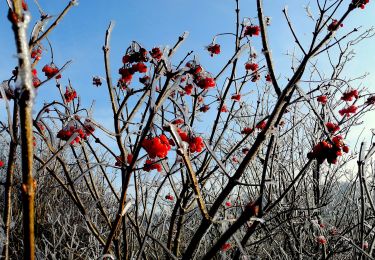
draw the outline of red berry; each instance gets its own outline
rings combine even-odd
[[[226,113],[224,112],[229,112],[229,110],[228,110],[226,105],[224,103],[220,110],[221,112]]]
[[[140,62],[135,64],[132,67],[133,72],[146,73],[147,71],[147,67],[144,63]]]
[[[233,95],[232,95],[231,99],[235,101],[240,101],[241,97],[241,94],[235,94]]]
[[[177,129],[177,131],[182,141],[186,142],[189,144],[189,148],[191,153],[197,152],[201,152],[205,146],[203,140],[203,138],[198,136],[199,137],[191,137],[185,132],[180,129]]]
[[[345,92],[341,98],[341,100],[346,101],[352,101],[354,97],[356,100],[359,96],[358,90],[350,90],[352,91]]]
[[[246,63],[245,65],[245,69],[248,70],[254,71],[258,70],[258,66],[259,68],[258,64],[254,63]]]
[[[142,147],[146,150],[150,158],[156,158],[154,157],[164,158],[166,157],[168,152],[171,148],[171,147],[169,143],[169,139],[164,135],[160,135],[159,137],[155,137],[150,139],[144,139],[142,143]]]
[[[203,89],[206,89],[215,87],[216,84],[214,79],[210,77],[206,77],[204,78],[200,78],[197,83],[198,86]]]
[[[127,85],[129,85],[132,79],[134,73],[133,70],[132,70],[128,68],[120,68],[119,70],[119,74],[122,76],[121,81]]]
[[[247,36],[258,36],[260,33],[260,27],[255,25],[249,25],[251,26],[246,26],[245,29],[244,35]]]
[[[187,84],[184,89],[186,94],[189,95],[191,95],[192,94],[193,86],[192,84]]]
[[[270,75],[268,73],[265,77],[265,78],[267,82],[271,82],[272,80]]]
[[[218,55],[216,54],[220,54],[220,45],[218,44],[210,44],[207,48],[207,49],[210,53],[211,57],[215,54]]]
[[[327,96],[323,95],[317,97],[317,101],[323,104],[323,105],[327,103]]]
[[[174,200],[174,197],[171,195],[169,194],[165,196],[165,199],[172,201]]]
[[[329,132],[334,133],[340,130],[340,127],[336,124],[331,122],[327,122],[326,125],[327,128]]]
[[[210,108],[208,105],[204,105],[198,109],[200,110],[200,111],[204,113],[208,111]]]
[[[323,245],[327,243],[327,242],[326,238],[322,235],[321,235],[317,237],[316,240],[318,243]]]
[[[149,53],[150,53],[151,57],[159,61],[162,57],[163,53],[161,52],[160,48],[156,47],[152,49]]]
[[[250,127],[245,127],[241,132],[241,134],[245,134],[245,135],[249,134],[253,132],[253,129]]]
[[[61,78],[61,74],[57,74],[59,73],[59,70],[52,62],[49,66],[48,64],[43,67],[42,70],[45,74],[45,76],[49,79],[53,77],[55,77],[57,79]]]
[[[354,105],[352,105],[346,108],[342,108],[344,109],[339,110],[339,114],[342,116],[344,116],[349,117],[351,113],[352,114],[355,114],[357,110],[357,107]]]
[[[93,77],[93,86],[94,84],[97,88],[98,87],[102,85],[101,79],[98,77]]]
[[[224,251],[228,251],[231,247],[231,244],[229,243],[224,243],[221,247],[221,251],[226,252]]]
[[[71,88],[66,87],[66,91],[64,95],[65,100],[68,104],[69,103],[75,99],[76,97],[77,99],[77,94],[75,90]]]
[[[267,123],[267,121],[262,121],[256,125],[256,128],[262,130],[266,127]]]
[[[189,145],[190,150],[192,153],[197,152],[201,152],[203,150],[204,146],[203,140],[202,137],[195,137],[191,139],[190,138]]]
[[[184,123],[184,120],[180,118],[176,118],[178,119],[173,120],[171,123],[175,125],[179,125]]]

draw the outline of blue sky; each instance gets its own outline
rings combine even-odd
[[[102,48],[105,30],[111,20],[116,22],[111,41],[112,51],[111,56],[113,77],[117,77],[117,70],[121,64],[121,57],[132,40],[136,40],[142,44],[148,49],[159,45],[173,45],[180,34],[185,31],[189,31],[189,37],[177,54],[175,61],[184,56],[188,51],[193,50],[207,69],[215,73],[233,52],[233,39],[229,37],[224,37],[217,40],[222,46],[222,54],[217,57],[211,58],[203,48],[211,42],[215,34],[225,32],[233,32],[235,28],[235,0],[207,0],[203,1],[191,0],[187,1],[177,0],[150,0],[134,1],[122,0],[93,1],[81,0],[78,6],[73,8],[67,15],[49,38],[54,48],[55,63],[60,66],[72,58],[73,63],[63,74],[62,85],[66,86],[68,77],[72,82],[73,86],[81,96],[83,104],[88,105],[95,99],[97,121],[104,121],[112,126],[108,112],[109,99],[105,87],[95,89],[91,83],[93,75],[104,76],[104,72]],[[290,62],[283,53],[293,48],[293,42],[281,11],[286,4],[291,18],[298,34],[305,43],[310,39],[313,23],[305,16],[304,7],[308,2],[298,0],[265,0],[265,15],[272,17],[272,24],[269,28],[270,41],[276,67],[276,73],[285,77],[290,74]],[[14,42],[10,26],[5,14],[7,9],[6,1],[0,1],[0,8],[3,12],[0,22],[0,79],[7,79],[16,64]],[[375,93],[375,65],[375,39],[370,39],[356,46],[357,57],[351,64],[350,73],[355,76],[370,71],[371,75],[363,82]],[[356,26],[361,25],[366,28],[375,25],[375,20],[372,16],[375,12],[375,4],[370,3],[364,11],[358,10],[348,19],[340,33],[351,30]],[[37,107],[45,101],[56,99],[58,92],[52,80],[38,90]],[[40,0],[41,5],[46,13],[57,16],[69,1],[61,1]],[[256,10],[255,1],[240,1],[241,9],[241,17],[256,17]],[[35,8],[34,1],[28,1],[34,20],[39,17]],[[50,62],[48,53],[40,62],[41,66]],[[367,122],[369,128],[375,128],[374,122]],[[312,8],[316,1],[312,1]]]

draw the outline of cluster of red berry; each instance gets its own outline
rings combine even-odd
[[[260,32],[260,27],[256,25],[249,25],[251,26],[246,26],[244,32],[244,36],[251,36],[249,37],[255,36],[259,36]]]
[[[247,71],[251,70],[249,71],[255,72],[252,77],[251,80],[253,82],[255,82],[259,80],[260,78],[260,76],[258,72],[256,71],[259,69],[259,65],[256,63],[252,62],[249,62],[245,63],[245,70]]]
[[[186,65],[189,69],[188,73],[193,76],[193,81],[196,85],[202,89],[207,89],[212,88],[216,86],[216,83],[213,77],[208,72],[204,71],[203,67],[200,65],[195,61],[189,61]]]
[[[332,141],[326,140],[322,141],[315,145],[312,151],[308,154],[308,158],[313,159],[317,159],[318,163],[323,163],[326,159],[329,164],[336,164],[338,156],[342,156],[342,152],[349,153],[349,148],[344,144],[342,136],[338,135],[332,138]],[[342,94],[341,100],[346,102],[350,102],[359,98],[359,94],[358,90],[354,89],[346,92]],[[356,113],[358,108],[356,105],[352,104],[338,111],[340,115],[348,117],[352,114]],[[333,134],[339,131],[340,129],[339,125],[332,122],[327,122],[325,125],[328,131]],[[316,98],[318,102],[324,105],[327,103],[328,99],[326,95],[321,95]],[[375,97],[371,95],[364,104],[370,105],[375,104]]]
[[[359,94],[358,90],[354,89],[355,90],[350,90],[342,94],[341,100],[348,102],[353,101],[353,99],[357,99],[359,98]],[[338,111],[341,116],[345,116],[348,117],[352,114],[356,114],[358,107],[353,104],[349,106]],[[317,101],[322,104],[324,105],[327,103],[328,99],[326,95],[321,95],[317,97]],[[375,104],[375,97],[369,97],[366,102],[367,105]]]
[[[71,144],[80,143],[82,139],[84,140],[93,133],[95,129],[93,125],[91,124],[90,120],[85,120],[84,126],[83,127],[79,127],[76,123],[70,124],[69,124],[58,132],[57,134],[57,138],[60,138],[61,140],[68,141],[75,133],[79,133],[78,134],[72,142],[71,140]]]
[[[167,194],[165,197],[165,199],[170,200],[168,201],[173,201],[174,199],[174,198],[171,194]]]
[[[193,84],[186,84],[184,88],[184,89],[186,95],[191,95],[194,88]]]
[[[182,141],[187,142],[189,145],[189,149],[191,153],[200,152],[202,151],[205,146],[203,142],[203,138],[198,136],[199,137],[195,137],[189,136],[189,134],[180,129],[177,129],[179,135]]]
[[[153,48],[151,48],[153,49],[149,52],[152,58],[157,59],[155,60],[160,61],[163,55],[162,51],[159,49],[161,48],[155,47]]]
[[[342,94],[344,95],[341,98],[341,100],[346,101],[348,102],[353,100],[353,98],[357,99],[359,98],[359,94],[358,90],[354,89],[356,90],[351,90]]]
[[[265,76],[265,80],[268,82],[271,82],[272,80],[270,74],[268,74]]]
[[[215,44],[214,43],[210,44],[210,45],[206,47],[211,56],[211,57],[216,54],[216,55],[220,54],[220,46],[219,44]]]
[[[177,119],[174,119],[171,123],[175,125],[179,125],[184,124],[184,120],[180,118],[175,118]]]
[[[59,73],[59,70],[54,63],[50,63],[52,64],[47,65],[49,64],[45,65],[42,69],[42,72],[44,72],[46,77],[49,79],[55,77],[57,79],[61,78],[61,74],[57,74]]]
[[[241,134],[247,135],[252,133],[253,132],[253,128],[249,127],[245,127],[241,132]]]
[[[229,111],[226,105],[224,103],[223,105],[220,110],[220,111],[224,113],[229,112]]]
[[[139,50],[138,51],[133,49],[131,50],[130,51],[130,52],[123,56],[122,60],[123,64],[127,64],[139,62],[147,62],[148,60],[147,54],[147,50],[143,48],[139,48]]]
[[[324,105],[327,103],[328,99],[326,95],[321,95],[317,97],[317,101]]]
[[[131,83],[133,76],[136,72],[142,73],[146,73],[147,71],[147,67],[145,63],[143,62],[147,62],[149,59],[147,55],[147,50],[143,48],[139,48],[139,50],[135,50],[133,49],[125,55],[123,56],[122,61],[124,65],[124,66],[119,69],[119,73],[121,77],[118,82],[118,86],[119,86],[124,89]]]
[[[231,98],[233,100],[239,102],[241,99],[241,94],[233,94]]]
[[[316,159],[319,164],[322,164],[326,159],[329,164],[336,164],[338,157],[343,155],[342,152],[348,153],[349,151],[349,147],[345,145],[343,141],[343,137],[341,135],[337,135],[332,138],[332,142],[327,140],[326,141],[322,141],[315,145],[312,151],[307,154],[308,159]]]
[[[64,95],[65,100],[68,104],[69,103],[75,99],[76,97],[77,99],[77,94],[75,90],[71,88],[66,87],[66,91]]]
[[[316,242],[322,245],[326,244],[327,242],[326,238],[322,235],[320,235],[316,237]]]
[[[32,71],[32,81],[33,85],[35,88],[40,87],[38,86],[42,83],[41,82],[37,75],[37,71],[38,70],[34,69]]]
[[[262,130],[266,127],[267,123],[268,122],[264,120],[260,122],[256,125],[256,127],[257,129]]]
[[[78,143],[80,143],[81,139],[85,139],[86,137],[86,135],[83,129],[81,128],[75,128],[72,126],[68,129],[62,129],[58,132],[57,137],[65,141],[68,141],[71,136],[75,133],[78,133],[77,137],[72,141],[71,140],[71,144]]]
[[[354,99],[358,99],[359,97],[359,95],[358,90],[351,90],[349,91],[344,93],[342,97],[341,96],[341,100],[348,102],[353,100]],[[357,106],[353,105],[351,105],[347,107],[340,110],[339,109],[339,114],[342,116],[350,117],[350,114],[355,114],[357,111]]]
[[[224,243],[221,247],[221,251],[223,251],[224,252],[229,250],[230,248],[231,250],[231,244],[229,243]]]
[[[121,79],[119,81],[122,88],[126,88],[131,82],[134,74],[137,72],[142,73],[146,73],[147,71],[147,66],[142,62],[138,62],[130,66],[125,66],[119,69],[119,74],[121,75]]]
[[[340,128],[337,124],[330,122],[328,122],[325,124],[327,128],[330,133],[334,133],[340,130]]]
[[[136,72],[142,73],[146,73],[147,71],[147,67],[143,62],[139,62],[134,64],[133,64],[131,68],[132,68],[133,73]]]
[[[245,68],[246,70],[250,70],[254,72],[254,71],[258,70],[259,66],[257,63],[250,62],[246,62],[248,63],[245,63]]]
[[[153,159],[156,157],[161,158],[161,159],[166,157],[168,152],[171,148],[169,141],[169,140],[165,135],[162,135],[151,138],[148,138],[144,139],[142,143],[142,147],[145,149],[148,154],[149,157]]]
[[[94,85],[97,87],[101,86],[102,84],[101,78],[96,76],[94,76],[92,80],[93,80],[92,83]]]
[[[351,105],[347,107],[340,110],[339,109],[339,114],[342,116],[350,117],[350,114],[355,114],[357,111],[357,106],[353,105]]]
[[[34,47],[31,52],[31,58],[32,58],[38,61],[41,59],[42,49],[40,46],[36,46],[38,47]]]
[[[197,84],[200,88],[205,89],[211,88],[215,87],[216,84],[213,78],[208,76],[204,76],[202,75],[198,77],[197,76],[196,82],[197,80]]]

